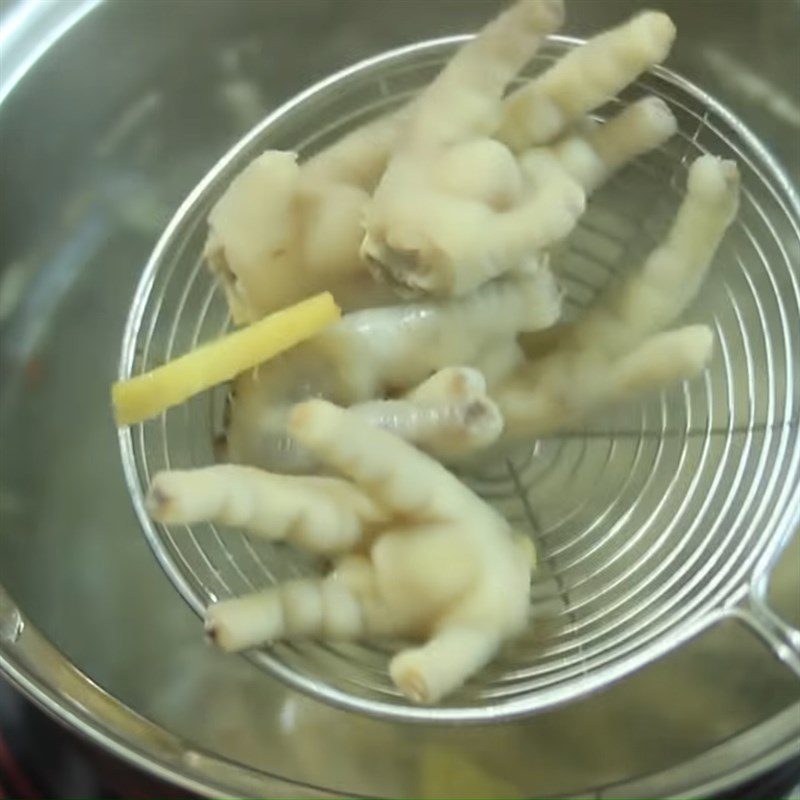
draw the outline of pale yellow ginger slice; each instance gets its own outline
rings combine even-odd
[[[168,523],[218,520],[242,525],[257,535],[288,539],[314,552],[356,551],[336,557],[331,573],[321,578],[293,580],[255,594],[212,604],[205,615],[209,637],[225,650],[239,650],[282,639],[317,638],[327,640],[348,640],[390,635],[419,641],[401,652],[389,664],[390,675],[400,690],[416,703],[433,703],[455,690],[493,658],[504,641],[520,633],[526,625],[533,550],[530,541],[514,533],[506,521],[438,463],[395,436],[368,424],[359,416],[322,401],[310,401],[296,407],[290,422],[291,433],[321,460],[347,479],[317,479],[234,472],[234,468],[157,475],[147,505],[155,518]]]
[[[643,72],[664,60],[670,51],[676,32],[674,24],[665,13],[649,11],[640,14],[618,27],[595,36],[584,45],[569,52],[541,76],[511,94],[504,104],[501,124],[496,137],[516,151],[550,142],[585,114],[608,101]]]
[[[340,311],[329,293],[322,293],[200,347],[148,372],[114,384],[112,388],[112,396],[115,418],[118,425],[128,425],[145,420],[157,414],[266,361],[317,334],[340,317]]]
[[[661,333],[674,322],[696,295],[716,251],[738,208],[739,176],[735,163],[707,155],[698,158],[689,169],[687,193],[664,241],[624,283],[573,324],[561,326],[544,340],[524,342],[533,357],[492,393],[503,414],[508,437],[549,435],[574,425],[600,407],[650,391],[661,389],[700,374],[711,357],[713,342],[712,330],[700,324]]]

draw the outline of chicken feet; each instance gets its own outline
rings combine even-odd
[[[694,377],[705,367],[711,356],[713,337],[708,326],[692,325],[664,333],[695,296],[723,236],[735,216],[738,205],[739,175],[735,163],[706,154],[695,161],[689,170],[687,192],[666,239],[625,282],[574,323],[522,340],[533,356],[510,379],[498,386],[492,394],[503,414],[508,437],[548,435],[571,426],[597,408]]]
[[[365,237],[360,251],[377,275],[405,295],[428,294],[444,296],[464,294],[496,276],[538,263],[544,250],[569,235],[584,210],[587,193],[625,161],[663,142],[675,131],[674,120],[662,102],[653,101],[629,114],[623,113],[607,132],[576,138],[570,127],[644,70],[665,57],[674,37],[674,27],[666,15],[653,13],[643,15],[573,51],[542,76],[504,101],[503,91],[541,44],[563,21],[561,0],[520,0],[466,44],[416,100],[381,179],[364,211]]]
[[[390,663],[390,675],[400,690],[414,702],[433,703],[456,689],[491,659],[505,640],[519,633],[526,625],[533,550],[530,541],[514,533],[507,522],[441,465],[393,435],[373,427],[356,415],[323,401],[309,401],[294,408],[288,425],[293,436],[345,479],[277,476],[246,467],[220,466],[186,472],[163,472],[154,478],[147,501],[152,517],[164,523],[188,523],[209,520],[241,525],[255,535],[285,540],[327,555],[340,553],[330,574],[320,579],[291,581],[256,594],[212,604],[206,612],[206,627],[210,638],[226,650],[237,650],[280,639],[295,638],[355,639],[370,636],[399,635],[424,642],[401,651]]]
[[[487,447],[499,438],[503,428],[503,420],[496,405],[487,394],[486,382],[480,371],[466,367],[449,367],[437,372],[417,387],[398,399],[369,400],[349,406],[349,410],[372,426],[380,428],[414,444],[443,462],[453,461],[461,456]],[[322,467],[312,452],[301,445],[287,430],[289,407],[268,402],[256,377],[249,377],[246,384],[241,380],[234,408],[226,433],[224,460],[289,473],[310,473]]]

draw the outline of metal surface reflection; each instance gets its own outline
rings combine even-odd
[[[124,486],[108,401],[124,319],[138,275],[161,228],[187,191],[241,133],[274,106],[318,78],[360,58],[403,43],[473,29],[498,6],[493,2],[401,0],[300,0],[142,3],[132,0],[99,6],[26,71],[0,107],[0,243],[0,578],[26,623],[16,643],[0,642],[6,668],[18,683],[121,754],[206,793],[293,795],[322,787],[334,792],[391,796],[494,792],[499,796],[594,793],[671,794],[716,788],[797,751],[798,682],[737,622],[726,622],[679,653],[584,703],[518,723],[486,729],[410,728],[354,717],[294,695],[239,658],[227,658],[203,647],[194,615],[179,601],[143,541]],[[682,32],[671,66],[717,94],[767,142],[793,177],[800,173],[794,112],[721,79],[719,60],[707,61],[710,44],[797,106],[796,3],[723,3],[664,2]],[[632,0],[575,0],[568,32],[581,35],[618,19],[640,5]],[[772,605],[791,622],[798,609],[797,547],[788,551],[769,588]],[[30,52],[35,52],[42,31],[30,29]]]

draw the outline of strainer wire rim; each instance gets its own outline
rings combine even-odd
[[[314,678],[298,673],[263,649],[246,655],[290,686],[339,708],[397,721],[435,723],[491,723],[523,717],[542,710],[554,708],[604,688],[680,646],[730,614],[730,605],[746,596],[748,584],[732,591],[728,605],[707,610],[702,616],[680,622],[668,638],[652,638],[620,662],[608,664],[595,673],[579,675],[563,684],[545,689],[538,697],[525,696],[480,707],[418,707],[371,699],[367,702]],[[232,162],[271,126],[285,115],[341,81],[415,54],[455,47],[474,37],[472,33],[430,39],[383,52],[347,67],[306,88],[266,116],[223,155],[182,202],[161,235],[144,268],[125,325],[117,377],[122,381],[132,376],[137,355],[138,332],[148,304],[162,257],[185,219]],[[782,207],[800,239],[800,198],[773,154],[733,112],[698,86],[667,68],[658,66],[650,72],[710,108],[731,127],[759,161],[757,165],[747,160],[775,201]],[[173,562],[144,507],[141,482],[133,442],[133,427],[117,429],[124,476],[140,525],[157,560],[178,592],[201,619],[206,605]],[[782,535],[767,543],[749,572],[751,588],[763,582],[761,573],[769,569],[791,536],[791,525],[785,526]],[[548,37],[556,45],[574,47],[585,43],[581,38],[560,35]],[[800,510],[793,516],[790,508],[782,513],[800,520]],[[766,181],[759,166],[767,170],[772,181]],[[776,191],[775,183],[784,195]]]

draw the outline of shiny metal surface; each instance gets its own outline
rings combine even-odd
[[[800,272],[789,251],[800,236],[800,204],[786,178],[756,138],[710,96],[663,68],[632,86],[627,97],[656,92],[674,107],[682,130],[665,148],[623,171],[593,199],[582,222],[553,263],[567,290],[568,315],[583,307],[661,239],[681,199],[688,165],[703,151],[733,157],[740,163],[744,188],[740,213],[715,262],[703,294],[687,316],[715,327],[719,354],[704,382],[697,381],[564,436],[523,446],[518,460],[489,466],[470,483],[518,528],[534,537],[543,567],[533,578],[529,631],[488,669],[438,708],[409,705],[388,679],[389,644],[280,643],[261,650],[253,659],[293,687],[346,709],[407,722],[497,722],[578,699],[660,656],[727,614],[734,613],[764,635],[800,679],[800,631],[779,631],[751,586],[767,573],[756,566],[788,540],[800,516],[800,449],[797,444],[800,343]],[[225,297],[202,259],[209,211],[235,175],[264,148],[291,149],[306,158],[327,142],[401,105],[431,80],[463,40],[439,39],[376,56],[331,77],[287,102],[235,145],[194,190],[167,227],[143,273],[125,331],[119,377],[145,372],[217,336],[229,326]],[[198,467],[213,463],[212,445],[222,417],[224,388],[119,433],[124,465],[139,519],[160,562],[185,599],[200,615],[210,602],[265,588],[289,577],[318,574],[313,563],[290,547],[258,542],[215,525],[164,527],[149,519],[143,501],[153,475],[161,469]],[[580,42],[555,38],[535,57],[528,74],[535,74]]]
[[[238,137],[284,99],[343,65],[400,44],[474,28],[494,10],[496,3],[324,0],[141,3],[120,1],[93,10],[29,70],[0,107],[0,336],[0,581],[13,599],[0,604],[0,661],[5,675],[72,726],[156,772],[211,795],[312,795],[314,785],[334,793],[388,796],[705,795],[799,751],[800,683],[738,619],[725,620],[669,656],[581,702],[519,722],[462,729],[389,724],[338,711],[287,690],[245,661],[208,651],[199,640],[197,620],[166,581],[139,531],[124,484],[108,402],[126,311],[141,270],[162,228],[187,192]],[[682,32],[670,65],[713,92],[767,142],[796,184],[799,174],[796,2],[665,2]],[[770,604],[785,621],[800,627],[797,536],[768,585]],[[582,34],[615,21],[638,2],[573,2],[569,33]]]

